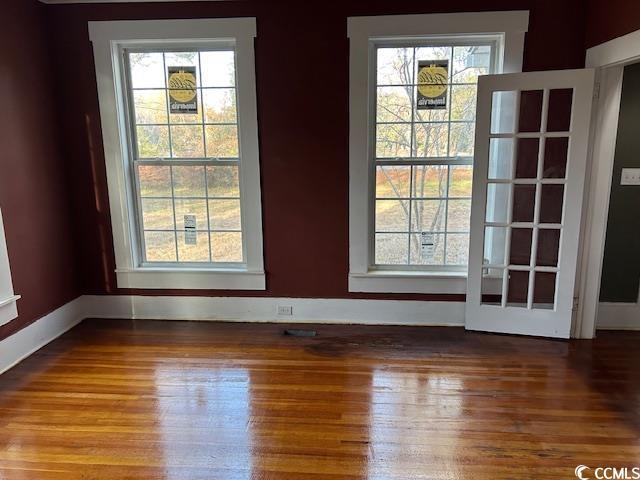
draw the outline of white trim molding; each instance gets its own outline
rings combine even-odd
[[[636,303],[620,302],[600,302],[598,310],[598,316],[597,323],[598,329],[615,330],[640,330],[640,293]]]
[[[225,18],[220,19],[158,20],[89,22],[89,32],[94,52],[112,225],[118,286],[122,288],[151,288],[264,290],[266,286],[263,260],[262,220],[254,53],[254,38],[256,34],[256,18]],[[137,221],[134,214],[136,201],[133,194],[134,180],[130,171],[127,132],[127,119],[121,60],[122,49],[129,47],[143,48],[166,45],[205,46],[213,42],[232,44],[236,54],[236,81],[240,155],[240,192],[242,211],[242,233],[245,262],[237,267],[223,268],[217,265],[193,266],[188,267],[178,264],[163,268],[145,266],[140,258]]]
[[[599,304],[601,277],[608,219],[608,213],[620,108],[624,66],[640,61],[640,30],[639,30],[588,49],[586,56],[586,67],[596,68],[596,77],[597,107],[592,118],[593,127],[590,144],[590,164],[587,181],[585,204],[586,206],[582,234],[581,256],[582,260],[578,274],[578,308],[574,330],[574,336],[578,338],[592,338],[600,325],[614,325],[617,321],[611,317],[613,311],[625,316],[628,308],[607,303]],[[600,314],[599,309],[604,308],[606,313]]]
[[[450,326],[464,326],[464,302],[432,302],[397,300],[288,298],[260,297],[142,296],[113,295],[111,296],[85,296],[88,317],[103,318],[186,320],[241,322],[318,323],[378,325]],[[278,315],[278,306],[292,306],[292,315]]]
[[[460,41],[466,37],[470,39],[489,38],[497,44],[496,70],[501,73],[521,72],[525,33],[528,29],[529,11],[506,11],[501,12],[461,13],[349,17],[347,29],[350,42],[349,137],[349,292],[434,293],[464,294],[466,290],[466,271],[409,271],[400,269],[396,271],[383,271],[372,268],[372,235],[373,227],[371,199],[373,186],[370,149],[373,132],[370,119],[374,107],[372,87],[375,81],[371,66],[374,62],[375,45],[397,41]]]
[[[0,342],[0,374],[9,369],[70,329],[87,317],[86,297],[81,296],[62,306]]]
[[[4,325],[18,316],[16,301],[21,297],[14,294],[11,273],[5,236],[2,213],[0,209],[0,325]]]

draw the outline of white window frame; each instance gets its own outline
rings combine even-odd
[[[117,283],[119,288],[182,289],[223,289],[264,290],[266,286],[263,257],[262,224],[254,50],[254,39],[256,35],[256,18],[227,18],[222,19],[160,20],[89,22],[89,34],[94,53],[115,253]],[[159,267],[141,263],[137,237],[138,227],[135,212],[136,201],[130,171],[127,135],[128,123],[125,102],[126,92],[122,74],[121,49],[131,46],[161,47],[181,44],[191,47],[209,42],[233,43],[236,54],[237,109],[241,158],[239,168],[244,260],[243,264],[218,266],[207,264],[201,267],[179,264]]]
[[[529,11],[496,12],[352,17],[348,17],[348,35],[350,42],[350,77],[349,100],[350,114],[349,153],[349,267],[349,292],[429,293],[465,294],[467,271],[445,270],[389,269],[372,267],[373,241],[373,211],[371,199],[374,195],[370,151],[372,147],[372,117],[375,107],[372,91],[376,78],[372,67],[375,63],[376,42],[407,40],[423,41],[432,38],[456,38],[462,40],[466,37],[492,36],[499,39],[496,60],[498,73],[513,73],[521,71],[524,46],[524,37],[528,27]]]
[[[0,326],[5,324],[14,319],[18,316],[16,301],[21,297],[14,294],[5,236],[2,215],[0,210]]]

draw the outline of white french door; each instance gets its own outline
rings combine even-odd
[[[467,300],[466,305],[466,329],[565,338],[570,336],[575,280],[595,72],[589,69],[483,76],[479,78]]]

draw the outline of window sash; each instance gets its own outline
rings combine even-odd
[[[468,265],[459,265],[447,264],[447,234],[464,234],[464,232],[449,232],[447,226],[448,200],[469,199],[471,197],[452,197],[448,195],[450,179],[450,170],[447,174],[446,197],[425,198],[412,196],[412,187],[407,198],[389,198],[389,200],[439,200],[445,202],[444,230],[442,234],[443,248],[443,264],[410,264],[412,235],[419,235],[420,232],[411,232],[411,206],[408,221],[408,232],[398,232],[407,236],[408,247],[407,256],[407,264],[376,264],[376,234],[393,232],[377,232],[376,227],[376,201],[388,199],[376,196],[376,171],[378,166],[434,166],[473,165],[473,156],[421,157],[377,157],[377,125],[409,125],[411,139],[410,154],[414,155],[414,125],[422,123],[447,125],[447,153],[450,148],[451,125],[462,124],[474,124],[476,120],[451,120],[452,103],[450,94],[452,86],[464,85],[476,87],[477,83],[461,82],[452,81],[452,70],[450,70],[448,81],[449,100],[447,120],[419,121],[416,115],[415,98],[411,97],[411,121],[378,121],[378,87],[410,87],[415,90],[418,84],[414,82],[402,84],[378,83],[378,50],[382,48],[413,48],[411,63],[413,75],[416,67],[415,49],[424,47],[449,48],[453,59],[453,47],[470,46],[490,46],[489,73],[497,71],[498,54],[500,45],[499,37],[489,35],[484,35],[462,36],[410,40],[402,38],[396,39],[374,39],[370,41],[371,53],[369,61],[369,97],[370,101],[369,130],[369,164],[370,172],[369,219],[369,268],[373,270],[399,270],[432,272],[439,271],[466,271]],[[410,181],[413,182],[413,174],[410,172]]]
[[[137,47],[121,46],[119,50],[122,76],[124,113],[126,120],[127,154],[129,174],[133,181],[129,188],[132,198],[132,217],[135,223],[132,234],[138,266],[150,268],[206,269],[243,270],[247,269],[247,244],[245,232],[245,210],[242,200],[240,136],[240,117],[238,109],[238,79],[237,56],[234,42],[216,40],[202,44],[198,42],[181,44],[160,44],[148,47]],[[202,82],[202,63],[200,53],[213,51],[232,51],[234,55],[234,85],[211,87],[197,86],[196,91],[223,89],[233,89],[236,100],[236,122],[216,123],[206,122],[201,92],[198,96],[202,110],[202,122],[194,123],[170,123],[170,112],[168,98],[166,102],[167,123],[157,124],[168,128],[168,138],[170,157],[140,157],[138,150],[137,126],[157,125],[136,123],[134,92],[145,90],[161,90],[166,93],[170,90],[167,83],[165,54],[173,52],[198,52],[197,68]],[[204,170],[205,197],[176,197],[173,193],[173,169],[170,177],[172,193],[172,197],[161,197],[172,200],[174,224],[174,230],[144,229],[142,199],[156,199],[156,197],[142,197],[138,172],[141,165],[173,166],[203,166]],[[232,125],[237,127],[238,157],[173,157],[173,147],[171,133],[171,127],[186,125],[202,127],[203,146],[206,156],[206,136],[205,129],[207,125]],[[207,234],[208,238],[209,261],[179,261],[179,235],[185,231],[177,229],[175,200],[202,199],[206,204],[207,230],[195,229],[198,234]],[[133,88],[129,57],[130,53],[163,53],[164,87],[151,87]],[[239,197],[209,197],[206,166],[238,166]],[[240,204],[240,230],[227,230],[213,229],[210,223],[209,200],[238,200]],[[241,233],[242,262],[222,262],[213,260],[213,247],[211,233]],[[176,261],[148,261],[145,232],[157,232],[174,233]]]

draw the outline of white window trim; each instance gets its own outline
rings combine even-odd
[[[115,253],[117,282],[119,288],[226,289],[264,290],[266,286],[263,259],[262,224],[254,53],[254,39],[256,35],[256,18],[227,18],[223,19],[160,20],[89,22],[89,36],[93,45],[107,176]],[[240,166],[241,204],[243,211],[243,237],[246,249],[245,265],[241,268],[146,267],[138,266],[135,253],[136,245],[132,243],[137,227],[135,222],[127,164],[126,117],[121,93],[123,89],[118,53],[121,47],[132,43],[163,44],[209,40],[231,40],[235,42],[238,101],[239,138],[241,154]]]
[[[348,35],[350,42],[350,77],[349,100],[350,114],[349,153],[349,264],[349,292],[367,292],[457,294],[466,294],[466,271],[454,271],[373,270],[370,265],[371,249],[372,213],[370,209],[371,168],[368,151],[370,147],[370,94],[372,81],[369,65],[375,50],[373,42],[377,39],[414,38],[473,35],[502,35],[502,52],[498,52],[498,64],[502,63],[501,73],[521,72],[524,46],[524,37],[528,27],[529,11],[496,12],[348,17]]]
[[[5,236],[2,215],[0,210],[0,326],[5,324],[14,319],[18,316],[16,303],[20,296],[14,294]]]

